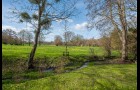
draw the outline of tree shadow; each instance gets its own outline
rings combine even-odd
[[[91,79],[93,80],[92,84],[93,82],[92,87],[96,86],[95,85],[95,83],[99,85],[101,87],[98,87],[98,90],[112,90],[111,86],[115,87],[115,90],[119,90],[119,86],[118,88],[116,84],[114,83],[116,82],[111,81],[109,78],[101,76],[102,75],[97,76],[96,74],[87,73],[79,72],[71,72],[74,73],[79,73],[87,76]],[[98,81],[96,78],[100,78],[99,77],[104,80],[104,81],[109,82],[110,86],[108,86]]]

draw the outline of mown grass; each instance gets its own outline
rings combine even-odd
[[[3,58],[1,59],[6,60],[10,60],[21,59],[25,59],[27,60],[29,56],[30,52],[32,48],[32,46],[25,46],[9,45],[4,45],[3,43],[2,48],[2,56]],[[55,57],[62,56],[64,51],[65,51],[65,47],[63,46],[46,45],[41,45],[43,46],[38,46],[37,50],[35,54],[35,58],[53,57]],[[86,56],[90,55],[90,51],[88,46],[82,46],[84,47],[76,46],[70,46],[68,47],[69,55],[72,56],[84,55]],[[91,47],[94,49],[94,53],[98,56],[104,56],[105,53],[102,47]],[[120,57],[120,55],[119,51],[113,50],[112,51],[112,56]]]
[[[102,65],[94,65],[94,62],[90,63],[89,63],[88,67],[81,69],[76,70],[68,73],[64,73],[46,77],[41,79],[33,80],[18,84],[3,84],[2,89],[5,90],[136,90],[137,88],[137,82],[136,84],[137,78],[137,65],[135,64],[124,64]]]

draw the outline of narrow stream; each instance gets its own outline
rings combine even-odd
[[[80,68],[77,69],[81,69],[87,67],[87,66],[89,62],[85,62]]]
[[[86,62],[80,67],[73,70],[77,70],[87,67],[87,66],[89,62]],[[42,71],[45,72],[50,72],[54,70],[56,68],[49,68],[45,70]],[[66,70],[68,71],[64,71],[67,72],[74,71],[72,70]]]
[[[54,70],[54,68],[49,68],[45,70],[42,71],[45,72],[50,72]]]

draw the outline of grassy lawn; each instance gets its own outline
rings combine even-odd
[[[94,65],[94,63],[92,62],[88,64],[88,66],[82,69],[75,70],[71,72],[67,73],[58,74],[54,75],[39,79],[27,81],[23,83],[13,84],[3,84],[2,89],[5,90],[136,90],[137,88],[137,65],[135,64],[124,64],[102,65]]]
[[[8,45],[4,45],[3,43],[2,48],[2,56],[3,58],[1,59],[6,60],[22,59],[27,59],[29,56],[29,54],[32,48],[32,46],[24,46]],[[41,45],[43,46],[38,46],[35,56],[35,58],[51,57],[63,56],[62,55],[65,50],[65,47],[63,46],[46,45],[45,45]],[[88,46],[82,46],[84,47],[76,46],[69,46],[68,48],[70,56],[84,55],[88,56],[86,55],[90,55],[90,51]],[[104,51],[102,47],[91,47],[94,48],[94,53],[99,56],[103,56],[104,55]],[[117,56],[119,57],[120,55],[118,51],[114,50],[112,50],[112,54],[113,56]]]

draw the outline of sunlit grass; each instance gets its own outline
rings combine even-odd
[[[2,54],[3,60],[8,60],[19,59],[23,58],[21,59],[27,59],[29,56],[30,51],[31,53],[32,46],[27,46],[29,45],[24,46],[8,45],[4,45],[3,43],[2,48]],[[35,58],[51,57],[55,57],[62,56],[64,51],[65,51],[65,47],[63,46],[47,45],[41,45],[43,46],[38,46],[35,54]],[[69,55],[72,56],[83,55],[87,56],[90,55],[90,51],[88,46],[82,46],[84,47],[76,46],[70,46],[68,47]],[[104,56],[104,49],[101,47],[92,47],[94,50],[95,55],[102,56]],[[118,51],[113,50],[112,53],[113,56],[115,56],[119,57],[120,55]]]
[[[132,64],[110,65],[94,65],[94,63],[90,63],[87,68],[80,69],[67,73],[59,74],[40,79],[28,81],[23,83],[17,84],[4,84],[2,88],[4,89],[2,90],[136,90],[137,88],[137,72],[136,64]]]

